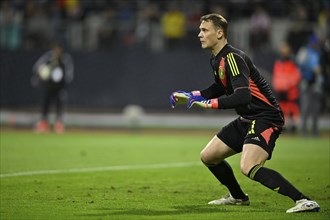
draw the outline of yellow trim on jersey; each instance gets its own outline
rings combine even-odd
[[[229,66],[233,76],[236,76],[240,74],[240,73],[237,66],[235,59],[232,53],[228,53],[230,54],[227,54],[227,58]]]
[[[232,53],[230,53],[231,56],[234,62],[235,67],[237,71],[237,75],[241,74],[240,73],[235,59]]]

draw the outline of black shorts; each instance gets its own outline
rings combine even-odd
[[[222,129],[216,136],[237,153],[241,152],[244,144],[254,144],[259,146],[265,150],[269,155],[268,160],[271,158],[273,150],[274,149],[276,140],[279,136],[283,128],[274,126],[274,124],[266,120],[260,119],[255,120],[251,121],[243,119],[240,117],[230,123],[224,127]]]

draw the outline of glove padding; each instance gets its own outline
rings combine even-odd
[[[194,95],[199,97],[200,93],[199,91],[195,91],[189,92],[190,93],[180,90],[177,91],[172,93],[170,97],[170,103],[172,108],[175,108],[176,104],[187,104],[188,99]]]
[[[189,109],[194,106],[197,106],[201,108],[205,108],[218,109],[218,99],[206,99],[201,96],[190,96],[187,102],[187,108]]]

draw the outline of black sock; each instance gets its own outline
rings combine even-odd
[[[263,165],[255,165],[250,171],[248,175],[250,178],[275,191],[281,194],[289,197],[294,201],[296,201],[302,199],[310,199],[304,195],[289,182],[285,179],[282,175],[275,171],[264,167],[261,166]]]
[[[221,163],[215,166],[209,167],[208,166],[209,169],[213,174],[221,183],[227,187],[233,197],[237,199],[242,199],[246,198],[246,196],[240,187],[235,177],[232,169],[229,164],[225,161],[222,161]]]

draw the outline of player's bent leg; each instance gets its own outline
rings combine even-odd
[[[218,164],[224,160],[226,158],[235,154],[237,153],[229,147],[221,140],[216,136],[214,136],[211,140],[201,152],[200,157],[203,163],[207,166],[212,166]]]
[[[257,145],[253,144],[245,144],[243,147],[240,163],[240,168],[242,173],[246,176],[248,176],[250,169],[257,165],[263,165],[269,156],[269,155],[264,149]]]
[[[287,213],[300,212],[315,212],[320,210],[320,206],[316,202],[311,200],[303,194],[297,189],[279,173],[269,168],[263,167],[264,162],[268,159],[268,153],[262,148],[257,145],[251,144],[245,144],[243,147],[243,151],[241,159],[241,170],[243,174],[249,177],[249,178],[258,182],[270,189],[281,194],[289,197],[296,202],[295,206],[287,211]]]
[[[243,193],[235,177],[232,169],[228,163],[224,159],[232,155],[236,154],[236,152],[230,148],[221,140],[216,136],[207,144],[207,146],[201,151],[201,159],[202,161],[219,181],[219,182],[227,187],[230,193],[222,198],[209,202],[209,204],[224,205],[249,205],[249,199],[247,195]]]

